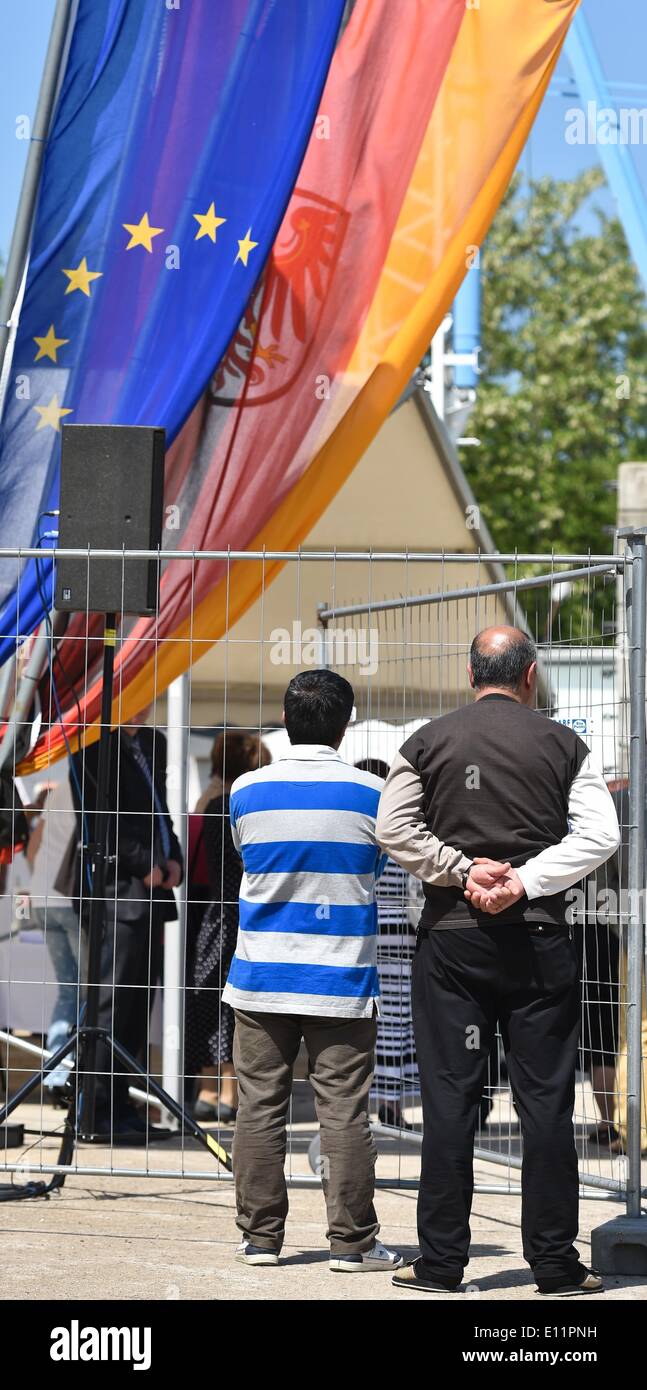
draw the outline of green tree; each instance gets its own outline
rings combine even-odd
[[[461,460],[498,547],[503,551],[609,551],[617,498],[606,484],[615,479],[620,462],[644,458],[647,441],[647,304],[619,222],[595,208],[597,226],[593,234],[584,234],[575,221],[582,206],[604,179],[594,168],[572,182],[544,178],[523,188],[515,179],[492,226],[483,251],[482,370],[475,408],[468,429],[481,440],[480,446],[463,450]]]

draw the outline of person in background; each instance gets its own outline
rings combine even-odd
[[[106,899],[106,928],[102,945],[99,1026],[105,1028],[134,1056],[146,1064],[150,1012],[162,969],[163,924],[178,915],[173,890],[182,882],[183,868],[181,849],[172,824],[166,798],[166,739],[161,730],[147,726],[148,708],[111,733],[109,766],[108,867]],[[96,1134],[121,1143],[144,1142],[150,1133],[147,1121],[129,1099],[130,1074],[118,1072],[108,1047],[100,1042],[97,1049]],[[71,897],[79,898],[82,892],[85,918],[88,902],[86,845],[93,841],[99,743],[95,742],[74,756],[75,772],[71,787],[79,824]]]
[[[602,1115],[603,1127],[607,1116],[609,1096],[613,1095],[614,1105],[611,1125],[607,1133],[609,1151],[616,1156],[626,1154],[628,1137],[628,1100],[629,1090],[627,1040],[627,1008],[619,1009],[619,999],[626,998],[628,966],[627,956],[629,907],[628,884],[630,809],[628,782],[623,778],[609,786],[621,828],[621,844],[607,866],[606,881],[598,886],[607,890],[608,907],[598,913],[598,951],[602,958],[599,979],[605,982],[602,1001],[603,1015],[593,1033],[603,1044],[603,1048],[594,1059],[599,1066],[592,1070],[591,1079],[597,1103]],[[640,1128],[642,1157],[647,1156],[647,1087],[642,1087]],[[647,996],[643,985],[641,1017],[642,1055],[647,1056]]]
[[[377,1031],[375,1068],[372,1093],[378,1104],[379,1123],[400,1128],[412,1128],[403,1118],[403,1100],[417,1091],[418,1076],[411,1008],[411,971],[416,941],[416,929],[420,908],[417,895],[418,881],[393,860],[388,858],[376,885],[377,921],[377,961],[380,986],[381,1008]],[[354,765],[359,769],[369,772],[383,780],[388,776],[388,763],[376,758],[365,758]]]
[[[601,1118],[588,1132],[588,1141],[598,1147],[621,1153],[620,1134],[614,1123],[614,1112],[616,1100],[616,1061],[619,1045],[620,944],[615,923],[592,917],[585,908],[586,919],[573,922],[583,989],[581,1048],[581,1070],[589,1075],[594,1096]]]
[[[212,751],[212,779],[221,789],[206,805],[203,815],[204,856],[211,900],[205,911],[197,936],[194,963],[187,1005],[185,1066],[189,1077],[200,1071],[199,1091],[192,1111],[197,1121],[231,1123],[236,1119],[237,1092],[232,1055],[234,1028],[234,1013],[230,1006],[222,1001],[222,993],[235,948],[239,912],[238,899],[243,865],[231,835],[229,792],[237,777],[271,763],[271,755],[259,735],[239,730],[231,730],[219,736]]]
[[[79,915],[70,897],[57,891],[55,882],[66,853],[75,823],[74,808],[65,766],[60,766],[61,778],[37,789],[43,805],[30,824],[30,835],[24,856],[25,864],[17,864],[20,875],[27,869],[24,890],[29,897],[30,917],[42,930],[58,985],[47,1033],[46,1048],[52,1053],[62,1046],[77,1023],[79,1008]],[[69,1068],[62,1063],[44,1079],[44,1094],[55,1103],[67,1104],[63,1091],[69,1075]]]
[[[210,753],[210,776],[208,784],[201,793],[195,807],[195,815],[202,815],[211,801],[221,795],[223,787],[222,774],[222,743],[223,735],[219,733],[213,741]]]
[[[327,1208],[331,1271],[354,1273],[398,1268],[403,1260],[376,1240],[379,1226],[373,1202],[376,1152],[369,1124],[369,1096],[373,1070],[379,991],[376,954],[375,881],[382,864],[374,829],[382,781],[345,763],[337,753],[353,710],[354,692],[347,680],[331,670],[308,670],[292,678],[284,698],[284,722],[292,746],[284,758],[236,780],[230,792],[232,835],[243,861],[238,939],[223,998],[235,1009],[234,1062],[240,1092],[233,1155],[238,1227],[242,1235],[236,1258],[248,1265],[278,1265],[289,1204],[285,1180],[286,1124],[296,1061],[302,1039],[306,1045],[317,1113],[321,1128],[322,1182]]]
[[[186,877],[187,883],[185,957],[184,963],[185,997],[185,1040],[188,1035],[188,1022],[193,1003],[193,985],[198,935],[207,906],[211,899],[204,836],[204,814],[196,809],[203,804],[203,793],[196,803],[196,807],[188,816],[187,855]],[[196,1076],[191,1074],[185,1050],[184,1079],[184,1103],[189,1107],[193,1105]]]

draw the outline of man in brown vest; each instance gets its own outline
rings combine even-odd
[[[422,1096],[424,1128],[418,1222],[421,1256],[393,1278],[399,1286],[445,1293],[458,1290],[468,1258],[473,1177],[473,1140],[491,1046],[499,1021],[524,1143],[522,1175],[522,1231],[524,1252],[542,1293],[597,1292],[602,1280],[582,1264],[574,1247],[578,1224],[578,1173],[572,1121],[580,1013],[579,971],[566,891],[607,859],[617,847],[620,832],[612,799],[586,745],[572,730],[534,710],[537,666],[534,644],[519,628],[500,627],[483,630],[472,642],[468,672],[476,700],[424,726],[406,742],[392,765],[381,799],[377,824],[378,843],[400,864],[423,881],[425,897],[413,969],[412,1004]]]

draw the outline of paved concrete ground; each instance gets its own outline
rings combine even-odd
[[[346,1299],[419,1300],[430,1296],[399,1292],[384,1275],[332,1275],[327,1268],[323,1198],[318,1186],[293,1186],[284,1258],[279,1269],[247,1269],[234,1261],[233,1185],[197,1146],[184,1146],[174,1138],[148,1150],[120,1149],[112,1154],[125,1173],[120,1176],[78,1174],[67,1179],[63,1192],[50,1200],[0,1203],[0,1240],[5,1296],[11,1299],[182,1299],[263,1300]],[[518,1196],[480,1193],[474,1200],[471,1260],[466,1276],[467,1296],[487,1300],[539,1300],[521,1254]],[[377,1204],[384,1240],[411,1258],[416,1252],[415,1189],[390,1186],[378,1192]],[[415,1178],[419,1151],[409,1142],[399,1153],[391,1140],[382,1140],[377,1174],[391,1183]],[[590,1228],[623,1211],[615,1202],[586,1200],[582,1201],[580,1249],[585,1261],[590,1257]],[[647,1278],[608,1277],[604,1300],[647,1300]],[[311,1121],[297,1123],[291,1165],[294,1174],[308,1174],[307,1147],[315,1131]],[[45,1117],[48,1129],[61,1121],[61,1113],[23,1106],[19,1119],[36,1129]],[[82,1145],[77,1152],[78,1166],[104,1168],[111,1160],[108,1151]],[[486,1184],[506,1184],[507,1170],[478,1162],[477,1179]],[[58,1142],[49,1137],[38,1147],[46,1162],[55,1162]],[[171,1169],[185,1173],[179,1181],[158,1175]],[[18,1182],[37,1176],[35,1167],[16,1176]],[[135,1171],[148,1168],[149,1177]],[[221,1137],[229,1143],[230,1130]]]

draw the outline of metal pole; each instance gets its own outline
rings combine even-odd
[[[28,718],[35,691],[46,663],[50,639],[47,628],[47,624],[43,622],[34,640],[31,652],[19,680],[17,693],[0,746],[0,768],[5,764],[13,751],[20,732]]]
[[[431,344],[431,397],[436,413],[441,421],[445,419],[445,341],[448,330],[448,319],[445,317],[433,336]]]
[[[326,669],[330,667],[328,621],[320,616],[327,606],[323,602],[317,605],[317,625],[320,647],[320,653],[319,664],[322,669]]]
[[[165,924],[164,939],[162,1058],[163,1062],[163,1088],[176,1102],[183,1103],[184,1069],[184,1017],[185,953],[187,908],[189,736],[190,732],[189,681],[185,673],[171,683],[167,692],[167,801],[172,822],[181,845],[185,869],[184,882],[176,892],[178,920]],[[176,1126],[177,1122],[168,1116],[169,1123]]]
[[[630,586],[627,591],[627,626],[629,642],[630,722],[629,763],[628,887],[627,994],[627,1138],[628,1176],[627,1187],[627,1217],[639,1217],[641,1212],[641,1044],[645,870],[645,845],[646,743],[645,712],[647,624],[646,596],[647,568],[646,532],[633,532],[626,538],[632,558]]]
[[[507,553],[483,550],[451,552],[441,551],[383,551],[374,549],[349,551],[334,548],[326,550],[266,550],[164,549],[163,556],[165,562],[170,559],[188,560],[258,561],[321,562],[329,566],[331,562],[358,562],[365,565],[369,561],[402,565],[403,561],[414,563],[458,564],[464,567],[468,562],[494,565],[530,563],[581,564],[589,574],[591,565],[600,565],[605,569],[622,571],[624,564],[623,556],[609,554]],[[28,558],[66,559],[77,558],[87,560],[87,547],[65,547],[53,546],[46,551],[36,546],[0,546],[0,559],[18,559],[22,561]],[[122,548],[92,547],[92,559],[116,559],[122,562],[125,554],[128,559],[146,559],[159,561],[159,549]],[[550,576],[544,576],[543,581],[559,582],[568,576],[553,569]]]
[[[102,698],[96,793],[91,844],[88,848],[92,871],[88,929],[86,1007],[83,1025],[84,1034],[79,1048],[78,1071],[81,1094],[79,1132],[88,1139],[94,1134],[97,1079],[96,1068],[97,1046],[96,1032],[98,1025],[101,982],[101,961],[106,919],[106,879],[109,817],[114,817],[114,809],[110,805],[111,730],[116,634],[116,616],[115,612],[107,614],[104,621]]]
[[[15,667],[16,663],[15,656],[11,656],[4,664],[0,670],[0,721],[4,718],[7,711],[11,689],[12,682],[15,682]]]
[[[365,613],[393,611],[463,600],[476,593],[480,596],[522,591],[548,585],[555,586],[561,583],[583,578],[587,579],[598,574],[616,573],[618,568],[616,560],[612,558],[609,563],[536,576],[525,579],[512,579],[475,586],[467,586],[461,589],[437,591],[420,595],[401,596],[395,599],[334,607],[318,606],[319,623],[324,624],[335,618],[360,615]],[[468,560],[478,557],[466,556]],[[420,558],[411,556],[412,561]],[[375,558],[381,559],[378,553]]]
[[[14,323],[12,317],[19,294],[29,251],[34,214],[44,157],[69,29],[70,15],[77,0],[57,0],[46,56],[16,217],[3,287],[0,297],[0,384],[7,374],[3,371],[6,352]]]

